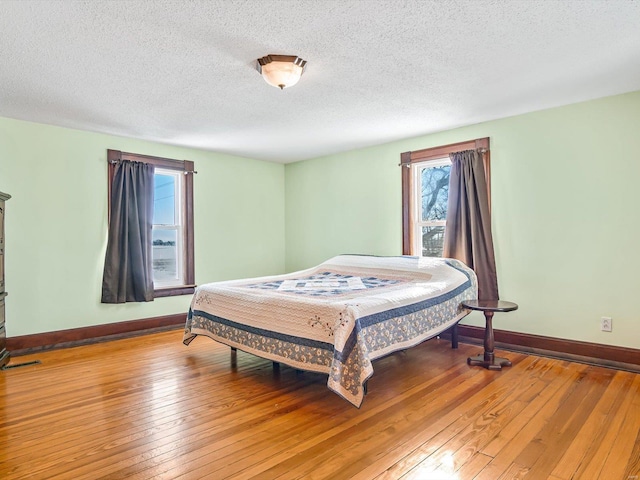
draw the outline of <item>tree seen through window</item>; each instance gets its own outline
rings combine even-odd
[[[420,200],[420,220],[418,225],[419,229],[416,236],[421,239],[421,256],[442,257],[449,188],[450,164],[442,164],[447,161],[438,162],[426,162],[420,166],[420,174],[419,178],[421,195]]]

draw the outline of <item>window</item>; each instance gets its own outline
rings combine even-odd
[[[441,257],[443,253],[451,163],[449,159],[450,153],[473,149],[484,149],[488,152],[484,156],[487,185],[489,187],[489,137],[475,140],[410,152],[401,153],[403,213],[403,254],[408,255]]]
[[[441,257],[443,252],[445,227],[446,219],[451,161],[447,158],[430,161],[416,163],[411,166],[413,170],[412,175],[415,182],[414,189],[415,195],[413,195],[414,201],[413,209],[416,213],[413,224],[414,232],[414,242],[413,251],[422,256]]]
[[[183,218],[181,204],[181,172],[166,169],[156,168],[154,174],[154,204],[152,242],[153,274],[154,285],[158,287],[174,286],[184,284],[184,262],[182,254],[183,248]]]
[[[193,182],[194,164],[190,161],[183,161],[116,151],[108,149],[109,171],[109,190],[111,187],[116,163],[121,160],[126,160],[154,164],[154,190],[152,246],[154,297],[161,297],[193,293],[195,285],[193,226]]]

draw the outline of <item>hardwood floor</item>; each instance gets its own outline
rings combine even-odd
[[[203,478],[310,479],[554,479],[638,479],[640,475],[640,375],[632,373],[514,353],[498,352],[512,360],[514,366],[497,373],[466,365],[466,357],[477,354],[480,347],[462,344],[455,352],[446,341],[436,339],[375,362],[369,392],[360,410],[326,389],[326,375],[298,372],[285,366],[275,373],[271,363],[239,351],[234,362],[229,349],[206,338],[198,338],[188,347],[181,344],[181,330],[15,358],[12,364],[38,359],[43,364],[0,371],[0,479],[194,479]]]

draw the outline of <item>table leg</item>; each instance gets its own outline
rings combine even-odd
[[[459,345],[458,334],[458,323],[457,323],[450,328],[451,338],[451,343],[452,349],[457,349]]]
[[[484,354],[467,358],[467,363],[472,366],[482,366],[485,368],[492,370],[501,370],[503,366],[511,366],[512,364],[508,359],[500,357],[495,357],[494,352],[494,336],[492,324],[492,319],[495,312],[489,311],[484,312],[486,322],[484,340]]]

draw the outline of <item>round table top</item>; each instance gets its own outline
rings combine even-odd
[[[468,309],[482,311],[505,312],[513,311],[518,309],[518,305],[512,302],[500,300],[468,300],[461,303],[463,307]]]

